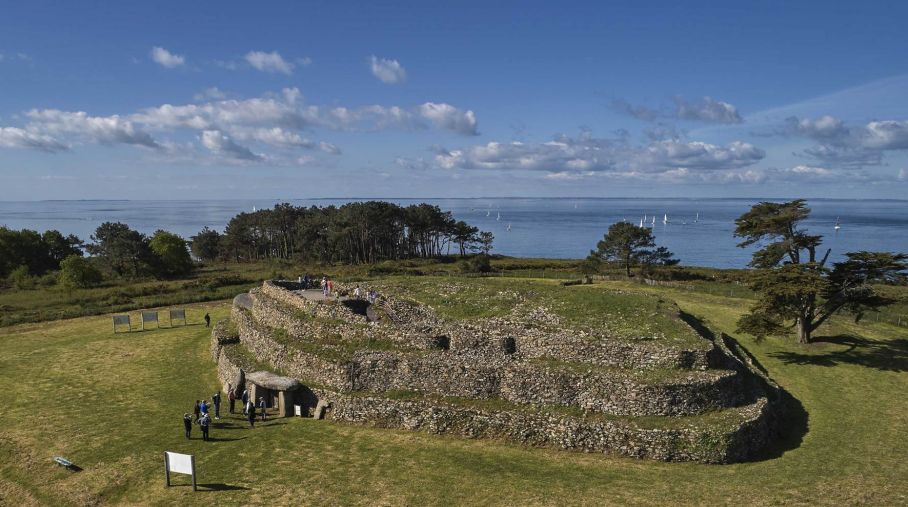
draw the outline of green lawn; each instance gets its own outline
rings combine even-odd
[[[734,335],[806,410],[807,424],[796,414],[786,424],[786,438],[764,460],[732,465],[673,464],[524,447],[500,443],[300,419],[276,420],[250,431],[239,419],[228,419],[211,433],[218,441],[184,440],[180,420],[195,399],[212,394],[216,386],[207,330],[200,325],[113,335],[108,316],[0,328],[0,378],[6,394],[0,416],[0,505],[184,504],[201,502],[211,505],[270,504],[504,505],[625,504],[854,504],[891,505],[908,503],[908,341],[905,328],[871,323],[858,326],[840,319],[820,332],[831,340],[804,348],[778,338],[758,343],[746,336]],[[732,333],[737,316],[749,301],[693,292],[612,282],[606,285],[626,290],[657,291],[717,329]],[[195,453],[203,492],[193,493],[189,487],[164,488],[162,451]],[[193,319],[208,310],[216,319],[227,315],[227,303],[208,303],[188,308]],[[51,463],[52,456],[65,455],[84,470],[71,473]]]

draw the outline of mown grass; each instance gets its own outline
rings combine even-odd
[[[350,505],[362,504],[407,505],[492,504],[509,505],[578,505],[845,504],[900,505],[908,504],[908,396],[908,344],[903,327],[872,323],[858,325],[841,318],[820,331],[818,344],[803,347],[781,338],[759,341],[733,333],[735,321],[748,300],[609,281],[607,288],[656,293],[677,301],[681,309],[702,319],[715,329],[731,333],[797,401],[806,413],[806,421],[795,412],[786,422],[784,438],[760,461],[730,465],[673,464],[569,452],[301,419],[274,420],[249,431],[240,419],[229,418],[211,432],[218,441],[184,440],[180,418],[196,398],[207,397],[216,389],[215,369],[209,355],[209,331],[200,325],[113,335],[106,316],[0,328],[0,377],[5,393],[0,422],[0,505],[184,504],[202,502],[214,505],[301,504]],[[203,492],[193,493],[187,486],[164,488],[162,451],[195,453]],[[215,319],[228,315],[226,302],[191,306],[190,313],[210,312]],[[65,455],[84,470],[68,472],[50,462],[54,455]]]

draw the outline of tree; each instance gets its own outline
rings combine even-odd
[[[137,277],[152,271],[153,266],[157,260],[149,245],[148,239],[142,234],[129,228],[126,224],[107,222],[99,226],[91,237],[93,243],[85,246],[89,253],[100,258],[105,266],[118,276],[126,276]]]
[[[736,220],[735,236],[745,238],[738,246],[743,248],[758,243],[764,245],[752,254],[750,266],[760,270],[752,278],[750,286],[758,295],[757,303],[738,321],[738,329],[758,337],[783,333],[792,327],[796,329],[798,343],[809,344],[813,332],[833,315],[847,309],[859,320],[867,310],[874,310],[894,302],[877,294],[872,285],[876,283],[891,283],[904,280],[908,255],[882,252],[846,252],[846,260],[834,264],[832,270],[825,266],[831,251],[827,250],[821,259],[817,259],[817,250],[822,243],[822,236],[811,235],[798,227],[811,213],[803,199],[784,203],[761,202]]]
[[[170,277],[175,276],[184,275],[190,272],[193,266],[191,258],[184,239],[176,234],[163,230],[157,230],[148,243],[151,250],[158,258],[158,262],[156,267],[157,274]]]
[[[603,239],[598,242],[596,250],[591,251],[588,262],[592,267],[598,261],[606,260],[620,262],[624,265],[627,277],[631,277],[631,266],[638,265],[673,265],[679,262],[667,248],[661,247],[655,248],[655,240],[650,229],[625,222],[619,222],[610,226]]]
[[[217,231],[209,229],[206,225],[197,235],[191,237],[191,252],[197,258],[203,261],[208,262],[216,260],[219,256],[221,235]]]
[[[79,255],[71,255],[63,260],[60,265],[60,271],[59,282],[65,289],[86,288],[96,286],[101,282],[102,278],[101,272],[95,267],[91,260]]]
[[[479,248],[483,255],[488,256],[493,247],[494,235],[490,232],[486,231],[482,231],[479,235],[478,240]]]

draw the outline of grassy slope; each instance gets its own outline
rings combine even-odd
[[[864,333],[865,343],[832,343],[803,348],[779,339],[756,343],[744,336],[737,336],[779,382],[802,403],[810,418],[806,435],[794,424],[783,454],[762,461],[726,466],[662,463],[522,447],[492,442],[296,419],[274,421],[252,431],[237,420],[228,420],[229,429],[212,429],[217,442],[184,441],[179,418],[196,397],[209,395],[215,387],[215,372],[208,353],[208,333],[200,326],[112,336],[106,316],[0,329],[0,379],[7,393],[0,420],[0,503],[39,504],[135,503],[168,505],[188,501],[214,502],[218,506],[244,503],[401,504],[608,504],[721,503],[770,504],[843,503],[900,504],[908,503],[908,466],[903,458],[908,454],[908,350],[903,329],[885,325],[854,326],[839,320],[823,334]],[[658,288],[677,300],[684,310],[707,319],[713,327],[730,332],[743,301]],[[194,494],[186,487],[164,489],[161,453],[164,449],[196,453],[201,484],[214,484],[215,492]],[[62,470],[49,461],[54,454],[67,456],[85,469],[75,474]],[[226,315],[226,304],[192,307],[193,315],[208,309],[216,317]],[[611,286],[631,290],[651,290],[612,281]]]

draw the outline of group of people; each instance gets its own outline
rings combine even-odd
[[[221,395],[218,391],[212,395],[211,403],[206,400],[196,400],[193,409],[193,414],[185,413],[183,418],[185,437],[190,440],[193,424],[199,425],[203,441],[208,441],[210,428],[212,424],[212,409],[215,420],[220,420]],[[267,421],[267,403],[264,397],[260,397],[257,404],[250,396],[249,391],[244,389],[240,398],[243,408],[243,414],[253,429],[258,415],[261,421]],[[229,403],[229,413],[235,413],[235,406],[237,399],[233,386],[228,383],[227,395]]]
[[[334,282],[326,277],[322,277],[320,284],[324,297],[328,297],[332,294],[334,286]]]
[[[376,291],[371,289],[366,292],[366,298],[369,303],[373,304],[376,302],[378,295]],[[355,286],[353,293],[353,297],[356,299],[361,299],[363,296],[363,291],[359,286]]]
[[[209,441],[209,431],[212,419],[210,413],[213,406],[214,415],[214,419],[220,420],[220,412],[221,396],[219,392],[212,394],[211,404],[206,400],[196,400],[193,409],[193,417],[188,413],[184,413],[183,420],[186,439],[191,439],[192,423],[199,424],[202,434],[203,441]]]

